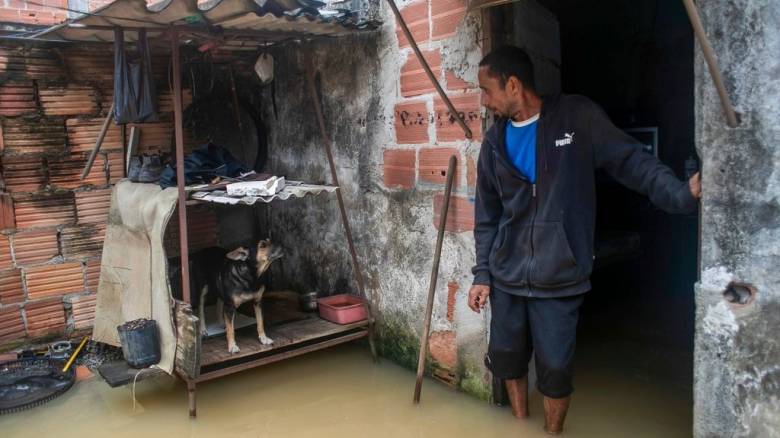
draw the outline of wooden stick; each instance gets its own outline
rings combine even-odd
[[[62,373],[66,373],[71,366],[86,343],[90,337],[86,336],[85,336],[77,348],[71,355],[69,359],[65,365],[62,370]]]
[[[323,140],[333,182],[337,187],[336,191],[342,222],[344,227],[355,276],[361,297],[366,300],[366,306],[369,325],[369,344],[374,361],[378,360],[376,349],[373,336],[373,320],[371,304],[365,292],[362,273],[357,256],[350,225],[346,211],[341,188],[338,178],[335,162],[332,151],[332,146],[331,141],[325,126],[323,113],[318,94],[315,87],[315,74],[313,62],[310,55],[307,55],[306,61],[307,67],[308,87],[313,103],[321,136]]]
[[[440,258],[448,211],[450,198],[453,182],[455,172],[456,156],[452,155],[449,160],[444,202],[440,215],[440,219],[434,258],[429,286],[425,315],[423,331],[421,335],[416,382],[413,400],[415,404],[419,403],[426,359],[428,347],[428,336],[430,328],[436,286],[437,282]]]
[[[140,128],[137,126],[132,126],[131,128],[128,142],[126,146],[126,176],[129,172],[129,168],[131,159],[134,154],[138,144],[140,135]]]
[[[183,114],[181,96],[181,77],[178,32],[174,29],[171,33],[171,41],[173,85],[174,115],[176,158],[177,187],[178,193],[178,215],[181,271],[182,281],[182,293],[185,302],[191,303],[189,267],[187,215],[186,208],[186,201],[184,167],[183,132]]]
[[[703,54],[708,66],[712,79],[720,98],[722,107],[726,117],[728,126],[735,129],[739,124],[738,120],[728,93],[725,88],[721,74],[717,64],[714,52],[704,30],[697,8],[692,0],[683,0],[684,5],[692,25],[695,34],[700,43]]]
[[[84,180],[90,171],[92,166],[101,147],[103,141],[107,133],[108,128],[111,120],[113,116],[115,105],[113,101],[111,106],[102,126],[98,137],[89,157],[81,176],[81,180]]]
[[[471,129],[466,124],[461,114],[457,111],[449,98],[439,83],[422,54],[416,42],[395,3],[394,0],[387,0],[395,15],[397,21],[421,64],[429,79],[446,105],[450,113],[460,126],[467,138],[472,140],[473,136]]]

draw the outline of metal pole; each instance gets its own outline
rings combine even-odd
[[[464,132],[466,138],[470,139],[474,138],[472,132],[463,119],[461,115],[455,108],[451,101],[442,88],[419,49],[417,44],[395,3],[394,0],[387,0],[395,15],[397,21],[400,25],[403,32],[421,64],[429,79],[448,108],[450,113],[458,123]]]
[[[181,92],[180,57],[179,50],[178,31],[171,29],[171,39],[173,86],[174,118],[176,156],[176,166],[178,197],[178,214],[181,269],[183,297],[186,303],[191,303],[189,269],[187,221],[184,168],[183,133],[183,124]]]
[[[421,337],[416,382],[413,400],[415,404],[419,403],[423,378],[425,363],[428,347],[428,336],[430,328],[436,286],[437,282],[441,252],[447,217],[456,164],[456,156],[452,155],[449,160],[444,202],[440,215],[440,220],[435,251],[429,286],[427,301],[426,305],[423,331]]]
[[[717,64],[714,52],[704,30],[697,8],[692,0],[682,0],[692,25],[695,34],[701,46],[702,51],[708,66],[712,79],[720,98],[723,110],[727,119],[728,126],[735,129],[739,124],[736,114],[729,96],[725,88],[721,74]]]
[[[371,310],[370,302],[365,292],[362,273],[356,252],[350,226],[336,169],[335,162],[332,152],[332,144],[324,123],[324,118],[318,94],[315,87],[315,79],[314,66],[310,55],[307,55],[306,64],[308,81],[308,86],[313,102],[319,129],[323,140],[333,182],[337,187],[336,191],[342,222],[345,230],[355,276],[361,296],[366,299],[369,323],[369,342],[372,354],[375,361],[377,358],[376,349],[374,344],[373,333],[373,318]]]

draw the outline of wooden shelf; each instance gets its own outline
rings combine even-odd
[[[254,367],[270,363],[358,339],[368,335],[368,325],[367,321],[344,325],[338,325],[313,316],[309,318],[272,327],[267,330],[267,335],[275,342],[271,345],[262,345],[257,338],[256,328],[252,326],[236,332],[236,342],[241,351],[233,355],[227,351],[227,343],[224,335],[203,340],[201,351],[201,374],[195,382],[201,382]]]

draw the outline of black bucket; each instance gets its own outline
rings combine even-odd
[[[155,320],[143,319],[129,321],[117,327],[118,333],[122,348],[124,357],[128,364],[135,368],[145,368],[151,365],[158,363],[160,359],[160,350],[158,332]]]

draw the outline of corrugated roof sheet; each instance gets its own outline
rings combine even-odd
[[[217,190],[209,192],[194,192],[191,196],[192,198],[202,202],[206,202],[231,205],[240,204],[252,205],[258,202],[263,203],[269,203],[275,200],[286,200],[292,198],[300,198],[309,195],[318,195],[322,193],[332,193],[337,190],[337,186],[314,185],[301,183],[293,181],[287,181],[287,184],[283,190],[271,196],[260,196],[228,197],[225,190]]]
[[[379,22],[359,22],[351,11],[322,11],[317,9],[322,3],[304,0],[164,0],[148,6],[144,0],[118,0],[94,11],[91,15],[71,20],[36,35],[47,39],[58,38],[74,41],[114,41],[113,31],[108,29],[84,29],[76,26],[118,26],[128,28],[146,27],[149,36],[160,35],[171,24],[183,26],[180,33],[188,37],[188,30],[203,32],[221,28],[225,41],[229,44],[238,45],[242,42],[269,43],[294,38],[306,38],[316,36],[339,36],[357,31],[375,29]],[[133,31],[125,35],[125,41],[132,41],[137,37]]]

